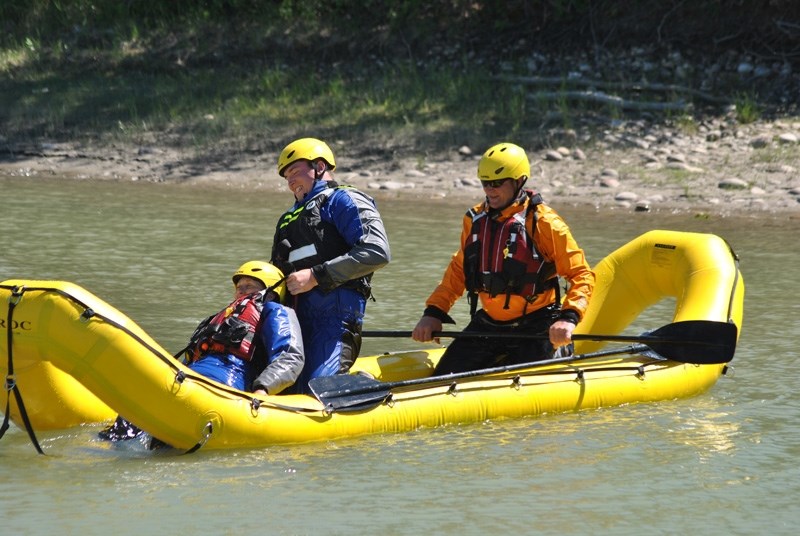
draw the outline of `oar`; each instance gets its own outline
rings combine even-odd
[[[574,362],[600,356],[629,353],[639,353],[652,356],[655,351],[658,358],[693,364],[716,364],[729,362],[733,358],[738,330],[734,324],[710,321],[683,321],[670,324],[643,336],[591,335],[573,335],[574,340],[629,341],[644,343],[620,349],[612,349],[585,354],[515,365],[483,369],[440,376],[385,383],[359,375],[337,375],[312,379],[309,383],[310,390],[330,410],[357,411],[367,409],[384,401],[390,395],[393,388],[424,384],[448,383],[452,380],[557,364]],[[530,334],[479,332],[438,332],[434,336],[467,337],[525,338],[544,339],[546,335]],[[393,337],[410,337],[412,332],[392,331],[366,331],[362,336]]]
[[[346,374],[314,378],[310,380],[309,387],[319,401],[323,403],[328,411],[362,411],[378,405],[386,400],[391,394],[392,389],[400,387],[429,384],[448,384],[454,380],[546,366],[556,364],[571,363],[592,358],[620,354],[632,354],[639,353],[655,359],[665,359],[657,355],[646,345],[632,345],[624,348],[610,349],[585,354],[556,358],[530,363],[516,364],[438,376],[391,382],[381,382],[365,376]]]
[[[737,335],[737,326],[732,323],[704,320],[690,320],[668,324],[649,333],[639,336],[578,334],[572,334],[572,340],[579,340],[621,342],[635,342],[645,344],[660,355],[670,360],[686,363],[701,364],[717,364],[730,362],[733,357],[735,350]],[[442,331],[433,333],[434,337],[465,338],[503,338],[526,339],[545,339],[549,337],[544,334],[516,333],[512,332],[476,332],[464,331],[460,332]],[[363,331],[362,337],[411,337],[412,331]]]

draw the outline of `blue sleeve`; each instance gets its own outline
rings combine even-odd
[[[331,196],[328,202],[323,208],[322,219],[334,225],[345,240],[349,246],[353,246],[357,244],[366,233],[366,226],[369,222],[363,221],[361,212],[354,198],[347,190],[337,189]],[[365,199],[365,204],[375,205]]]
[[[277,303],[270,302],[263,304],[261,328],[259,333],[267,353],[267,367],[259,373],[252,386],[252,390],[263,389],[269,394],[277,394],[293,384],[297,379],[304,365],[304,351],[302,337],[298,320],[294,311]]]
[[[388,239],[382,219],[372,199],[364,193],[352,188],[338,188],[331,196],[321,212],[322,219],[333,224],[351,248],[347,253],[324,262],[320,271],[315,270],[315,275],[319,275],[318,282],[323,290],[329,290],[349,281],[371,274],[390,262],[391,257]]]

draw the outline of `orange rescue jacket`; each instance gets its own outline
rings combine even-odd
[[[567,291],[561,306],[562,310],[573,310],[581,319],[586,309],[595,283],[595,276],[587,262],[583,251],[577,244],[564,220],[550,206],[540,203],[529,211],[525,220],[527,233],[533,237],[536,248],[545,259],[555,264],[556,273],[567,281]],[[427,300],[425,305],[435,307],[447,313],[466,290],[464,267],[464,248],[469,238],[473,223],[472,211],[489,211],[485,202],[476,206],[464,216],[460,248],[453,256],[440,283]],[[535,296],[531,303],[524,296],[512,294],[508,300],[505,292],[494,297],[483,291],[478,293],[481,306],[492,319],[502,322],[513,320],[554,303],[557,295],[555,288],[549,288]],[[497,221],[504,221],[521,211],[526,211],[531,202],[530,195],[525,195],[500,213]]]

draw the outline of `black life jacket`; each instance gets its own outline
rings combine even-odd
[[[273,246],[272,262],[286,274],[318,265],[347,253],[351,248],[334,224],[322,220],[321,210],[335,190],[349,187],[336,184],[331,181],[332,187],[325,189],[299,207],[284,213],[279,220]],[[367,297],[371,296],[370,275],[343,283],[342,287],[355,289]]]
[[[207,318],[198,326],[192,336],[186,350],[189,361],[192,362],[209,353],[222,354],[232,354],[246,361],[251,361],[256,347],[254,341],[261,322],[261,314],[264,304],[266,291],[261,291],[240,298],[231,303],[228,307],[218,313]]]
[[[473,316],[477,307],[477,294],[484,291],[494,297],[502,293],[507,294],[504,308],[508,308],[511,295],[523,296],[529,304],[535,301],[537,295],[550,288],[558,288],[555,264],[544,259],[537,249],[533,237],[528,233],[525,223],[531,210],[534,215],[533,229],[536,229],[536,207],[543,202],[541,196],[529,190],[523,190],[528,199],[528,206],[502,222],[495,220],[490,211],[472,208],[467,214],[472,220],[471,230],[464,246],[464,267],[465,283]]]

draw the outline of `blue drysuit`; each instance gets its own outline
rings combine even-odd
[[[318,285],[309,291],[290,298],[289,306],[295,308],[302,330],[306,356],[305,365],[293,391],[308,393],[307,382],[313,378],[347,372],[360,351],[361,338],[360,334],[367,300],[370,295],[370,282],[372,273],[390,262],[390,250],[383,222],[372,198],[354,188],[338,186],[335,182],[318,180],[311,191],[280,218],[273,243],[271,262],[283,270],[285,274],[308,268],[312,270]]]

